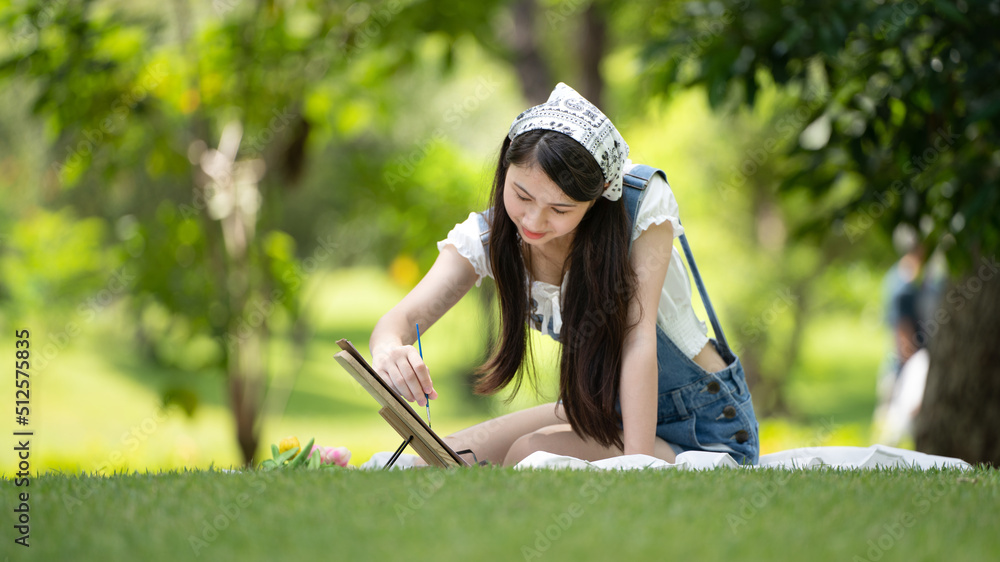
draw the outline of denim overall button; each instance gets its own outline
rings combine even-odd
[[[736,442],[740,444],[746,443],[749,439],[749,433],[745,430],[738,430],[734,435]]]
[[[720,390],[720,385],[718,381],[712,381],[708,383],[706,388],[709,393],[714,394],[718,393]]]
[[[723,414],[725,418],[730,419],[734,418],[736,415],[736,410],[734,406],[728,404],[723,410]]]

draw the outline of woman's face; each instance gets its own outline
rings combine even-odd
[[[567,246],[572,240],[572,235],[586,213],[595,201],[579,202],[567,196],[558,185],[551,180],[538,165],[522,166],[511,164],[507,171],[504,189],[504,203],[508,214],[518,229],[522,238],[527,244],[538,247]]]

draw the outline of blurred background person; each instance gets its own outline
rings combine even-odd
[[[930,335],[922,327],[924,322],[933,315],[942,276],[942,257],[936,252],[925,265],[925,250],[917,232],[911,225],[901,224],[893,232],[893,245],[901,257],[889,270],[883,279],[883,301],[885,308],[885,319],[891,334],[891,349],[884,360],[877,383],[877,403],[873,421],[873,433],[875,442],[893,446],[912,445],[914,420],[922,402],[929,364],[928,341]]]

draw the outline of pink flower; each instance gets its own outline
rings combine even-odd
[[[331,447],[327,449],[326,463],[331,464],[335,464],[342,467],[346,467],[351,456],[350,451],[345,447],[339,447],[335,448]]]
[[[346,467],[351,456],[350,451],[345,447],[323,447],[315,444],[309,456],[318,451],[322,464],[335,464],[342,467]]]

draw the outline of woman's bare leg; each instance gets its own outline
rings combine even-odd
[[[590,439],[585,440],[574,432],[569,424],[563,423],[546,426],[524,435],[515,441],[510,447],[503,463],[506,466],[513,466],[534,452],[542,451],[579,458],[584,460],[593,461],[623,455],[623,450],[615,446],[606,447]],[[658,436],[654,443],[654,456],[671,463],[675,461],[675,454],[671,446]]]
[[[504,415],[461,430],[444,438],[445,442],[454,450],[472,449],[478,460],[485,460],[497,464],[503,463],[512,444],[524,436],[547,426],[567,423],[562,405],[554,403],[549,403]]]
[[[447,444],[454,450],[473,449],[478,460],[486,460],[492,463],[512,466],[534,452],[542,451],[571,456],[592,461],[622,455],[622,450],[615,447],[604,447],[592,440],[585,440],[574,433],[567,421],[561,404],[550,403],[503,415],[457,432],[444,438]],[[653,456],[674,463],[675,453],[666,441],[656,437]]]

